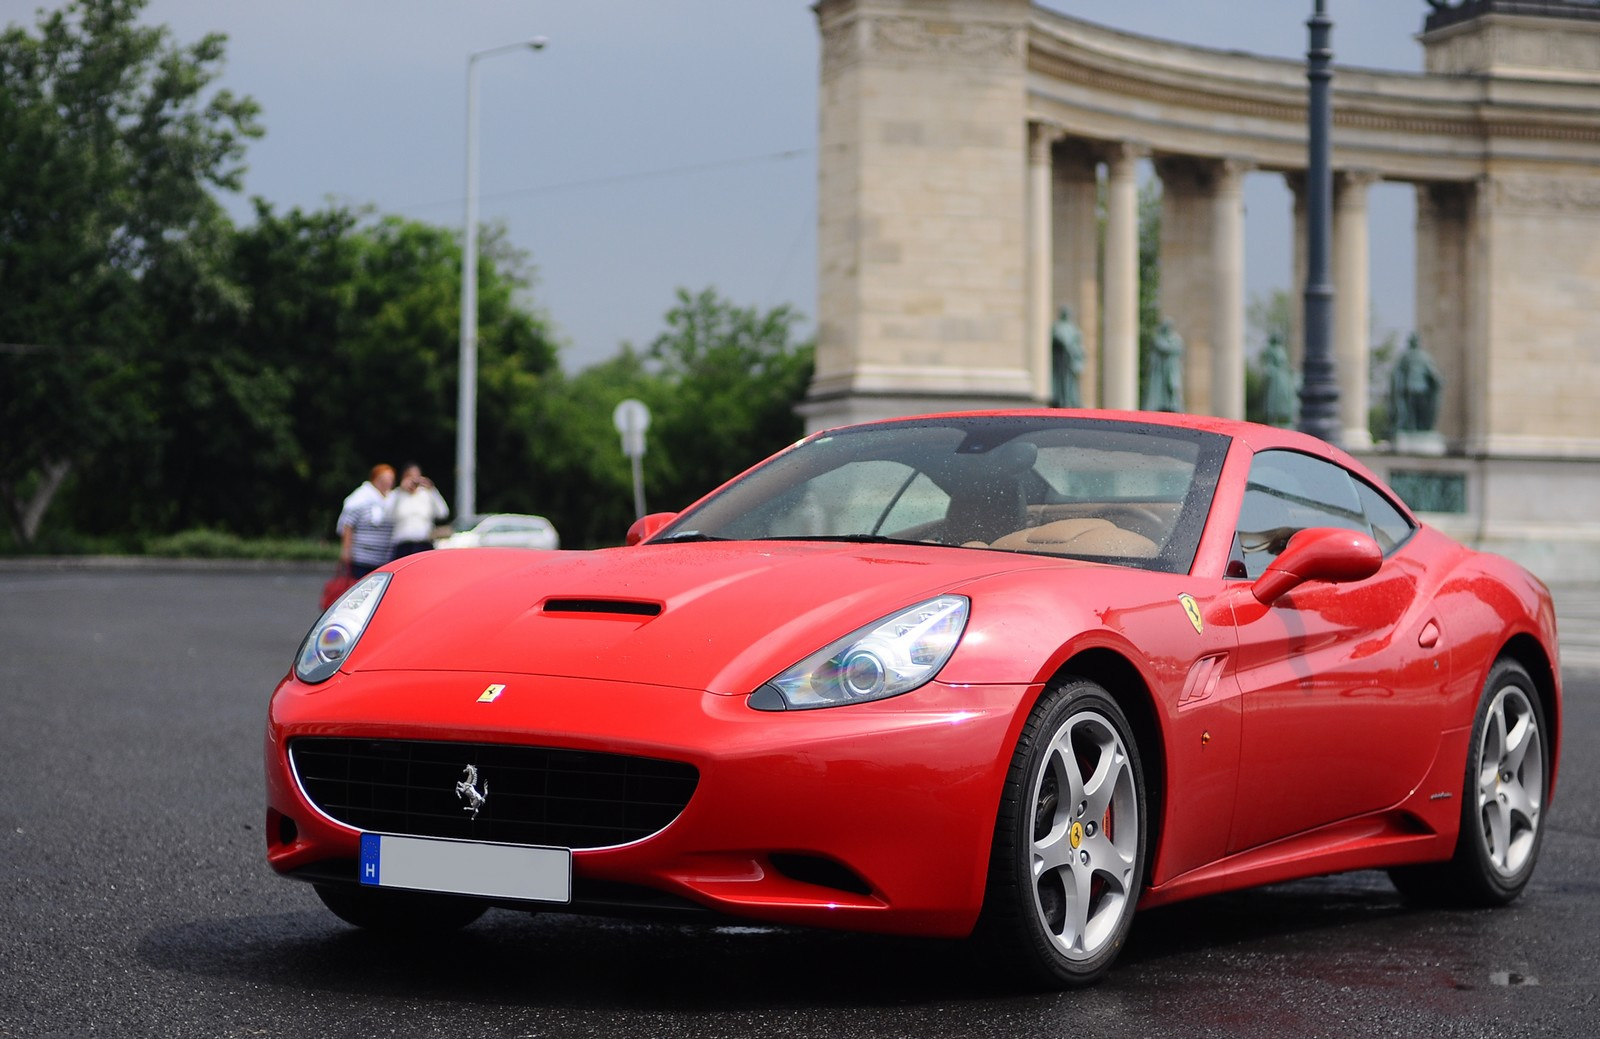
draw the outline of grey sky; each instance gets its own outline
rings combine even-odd
[[[261,102],[267,136],[250,147],[246,191],[283,208],[317,208],[333,200],[459,228],[464,190],[466,54],[538,34],[551,38],[545,51],[494,56],[480,64],[481,216],[506,222],[513,243],[529,251],[540,274],[533,301],[550,315],[565,341],[564,362],[569,371],[612,355],[624,339],[644,346],[659,331],[676,287],[714,287],[737,303],[764,307],[790,301],[809,317],[815,313],[815,155],[818,43],[814,17],[806,0],[248,0],[151,0],[145,20],[168,25],[183,42],[215,30],[229,35],[224,84]],[[1312,1],[1238,0],[1225,4],[1151,0],[1053,0],[1045,6],[1115,28],[1203,45],[1294,58],[1303,56]],[[1330,0],[1336,63],[1409,71],[1421,69],[1417,33],[1428,7],[1419,0]],[[1383,328],[1407,328],[1411,319],[1411,198],[1401,185],[1379,185],[1373,192],[1375,318]],[[1252,295],[1288,288],[1288,196],[1278,177],[1262,174],[1247,181],[1247,281]],[[3,21],[33,23],[37,1],[0,0]],[[227,203],[237,219],[248,220],[250,207],[242,196]]]

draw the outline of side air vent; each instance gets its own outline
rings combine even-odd
[[[646,617],[658,616],[662,611],[661,603],[630,600],[563,598],[547,600],[543,606],[543,613],[572,613]]]
[[[792,879],[861,896],[872,895],[872,888],[862,877],[846,867],[830,859],[812,855],[795,853],[772,853],[769,858],[777,871]]]

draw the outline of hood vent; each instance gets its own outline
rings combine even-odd
[[[638,617],[656,617],[663,611],[660,603],[634,600],[573,598],[552,598],[543,603],[543,612],[549,614],[581,614]]]

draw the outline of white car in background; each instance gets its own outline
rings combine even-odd
[[[435,540],[435,548],[516,547],[546,550],[559,549],[559,536],[552,524],[543,516],[520,514],[490,514],[466,519],[463,527],[444,537]]]

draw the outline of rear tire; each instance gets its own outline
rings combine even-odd
[[[457,930],[474,922],[488,909],[487,904],[473,899],[456,896],[350,885],[316,884],[315,891],[326,907],[343,921],[359,928],[390,935],[417,936],[434,935]]]
[[[1095,682],[1075,678],[1048,692],[1034,708],[1019,739],[1006,780],[992,848],[988,888],[978,932],[1000,957],[1031,982],[1072,987],[1094,983],[1109,969],[1126,942],[1142,887],[1147,827],[1144,777],[1131,726],[1115,700]]]
[[[1512,659],[1498,660],[1487,678],[1473,726],[1463,787],[1460,831],[1454,856],[1447,862],[1391,870],[1390,876],[1407,899],[1430,904],[1493,906],[1509,903],[1523,891],[1536,866],[1544,829],[1543,806],[1548,788],[1545,715],[1534,684],[1524,667]]]

